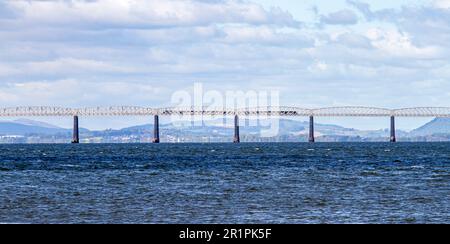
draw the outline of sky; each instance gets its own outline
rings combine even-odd
[[[365,106],[391,108],[426,106],[450,106],[450,0],[395,1],[339,0],[335,1],[253,0],[82,0],[43,1],[0,0],[0,107],[43,105],[76,107],[132,105],[151,107],[171,107],[171,95],[180,90],[190,91],[196,82],[203,84],[205,88],[222,92],[230,90],[280,91],[281,105],[313,108],[335,106]],[[84,127],[93,129],[116,128],[152,120],[145,118],[96,118],[82,120]],[[329,118],[317,120],[363,129],[388,128],[388,119],[341,119]],[[407,119],[397,125],[404,129],[413,129],[428,119]],[[53,123],[70,128],[70,120],[53,119]]]

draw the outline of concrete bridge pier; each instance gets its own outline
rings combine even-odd
[[[312,116],[310,116],[309,123],[309,140],[308,140],[310,143],[314,143],[315,142],[314,129],[314,117]]]
[[[72,142],[70,143],[77,144],[79,143],[79,127],[78,123],[79,125],[78,116],[76,115],[72,118],[74,118],[73,127],[73,133]]]
[[[154,117],[154,133],[152,141],[152,143],[160,143],[159,126],[159,117],[160,116],[156,115]]]
[[[239,125],[239,119],[238,115],[235,115],[234,120],[234,138],[233,143],[240,143]]]
[[[395,126],[395,117],[393,116],[391,116],[390,125],[390,142],[396,143],[395,142],[397,141],[396,137]]]

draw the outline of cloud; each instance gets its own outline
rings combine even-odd
[[[347,3],[351,6],[355,7],[358,10],[364,15],[366,19],[371,20],[373,17],[373,13],[370,8],[370,5],[367,3],[356,0],[347,0]]]
[[[0,20],[4,19],[8,19],[16,17],[15,16],[14,12],[10,7],[6,1],[2,1],[1,3],[0,1]]]
[[[156,104],[161,101],[153,99],[156,94],[165,94],[168,90],[162,86],[156,86],[142,83],[122,82],[115,81],[95,82],[82,81],[74,79],[65,79],[63,80],[57,80],[49,81],[45,80],[3,84],[0,87],[0,102],[5,106],[42,106],[46,105],[53,106],[95,106],[122,105],[133,105]],[[128,97],[127,102],[122,101],[124,97]],[[106,101],[105,97],[111,97]]]
[[[4,76],[8,76],[16,74],[20,73],[19,72],[19,70],[14,68],[7,64],[1,64],[0,62],[0,77]]]
[[[418,47],[414,45],[411,41],[410,37],[406,34],[398,31],[392,30],[384,30],[377,28],[368,30],[367,35],[371,40],[373,45],[381,51],[393,57],[397,57],[397,56],[409,58],[426,59],[430,59],[437,58],[440,56],[438,48],[432,46],[426,47]]]
[[[66,25],[74,27],[80,26],[94,28],[158,28],[174,26],[205,26],[217,23],[243,23],[259,25],[264,24],[272,24],[282,26],[298,26],[299,22],[295,21],[289,13],[278,8],[267,10],[257,4],[235,0],[211,1],[187,0],[131,0],[127,1],[105,0],[88,1],[84,0],[60,1],[19,1],[8,1],[8,5],[15,13],[20,15],[21,23],[28,25],[40,25],[44,24],[49,26]]]
[[[427,104],[434,96],[448,102],[448,97],[439,91],[450,90],[449,79],[450,32],[448,11],[442,3],[373,10],[369,4],[357,1],[348,1],[350,9],[324,14],[317,9],[316,17],[301,23],[287,11],[280,8],[268,9],[253,1],[146,0],[138,1],[3,1],[0,7],[0,99],[4,106],[36,104],[74,106],[121,105],[168,106],[172,92],[191,87],[194,82],[202,82],[205,86],[221,91],[238,89],[243,90],[282,90],[282,105],[328,106],[334,104],[407,107]],[[423,93],[417,87],[427,87]]]
[[[336,12],[333,12],[327,15],[322,15],[320,19],[320,20],[322,24],[337,25],[353,25],[357,23],[358,21],[358,16],[352,11],[348,9],[344,9]]]
[[[53,60],[49,61],[37,62],[32,62],[28,63],[26,69],[32,73],[57,74],[62,73],[68,75],[89,71],[99,73],[109,72],[113,73],[122,72],[132,72],[134,69],[112,64],[102,61],[82,59],[68,58],[63,58],[61,59]]]
[[[415,6],[404,6],[399,9],[387,8],[376,11],[372,11],[369,4],[357,1],[349,0],[348,3],[360,11],[368,21],[374,22],[375,21],[389,23],[395,25],[399,30],[408,34],[415,45],[422,46],[429,46],[433,45],[442,46],[450,46],[450,8],[447,8],[448,1],[435,1],[431,4]]]
[[[365,36],[360,34],[354,33],[345,32],[345,33],[340,34],[337,36],[335,41],[340,44],[344,45],[351,48],[362,48],[369,49],[373,48],[373,46],[371,40]]]
[[[313,38],[297,33],[286,33],[279,30],[275,28],[266,26],[262,27],[250,27],[234,26],[230,26],[223,29],[224,36],[224,41],[228,43],[235,43],[233,44],[244,43],[266,44],[273,45],[279,45],[283,46],[290,45],[298,47],[310,47],[314,45],[314,41]]]
[[[442,8],[446,9],[450,8],[450,1],[448,0],[434,0],[433,2],[434,6],[439,7],[437,8]]]

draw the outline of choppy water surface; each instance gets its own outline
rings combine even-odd
[[[394,145],[386,143],[330,143],[322,144],[290,143],[284,144],[152,144],[66,145],[0,145],[0,222],[29,223],[450,223],[450,143],[399,143]]]

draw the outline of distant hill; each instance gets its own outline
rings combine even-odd
[[[46,128],[59,129],[63,129],[59,127],[48,123],[38,121],[27,119],[18,119],[13,121],[13,122],[19,124],[31,126],[34,126]]]
[[[67,131],[66,129],[56,128],[51,128],[33,125],[27,125],[19,123],[13,122],[0,122],[0,135],[17,135],[38,134],[55,134],[64,132],[68,132]]]
[[[424,136],[442,134],[450,134],[450,118],[435,118],[435,119],[424,125],[410,132],[410,135],[415,136]]]
[[[161,124],[161,130],[176,136],[177,135],[218,136],[229,136],[233,128],[232,121],[227,121],[227,124],[223,124],[222,120],[218,120],[206,121],[204,126],[200,126],[185,122],[181,122],[182,126],[175,124]],[[22,119],[14,121],[0,122],[0,135],[16,135],[39,134],[51,135],[61,133],[70,133],[71,129],[61,128],[47,123],[31,120]],[[325,135],[354,136],[362,135],[371,136],[384,136],[387,132],[382,130],[380,131],[360,131],[355,129],[351,129],[340,126],[328,124],[323,124],[315,123],[315,130],[316,136]],[[80,128],[80,133],[87,133],[93,136],[99,137],[106,136],[126,136],[152,133],[153,124],[146,124],[115,130],[88,131],[90,130]],[[304,136],[308,134],[309,130],[309,122],[280,119],[278,126],[280,136],[286,135],[293,136]],[[240,121],[241,129],[241,134],[258,135],[262,129],[270,129],[270,121],[256,121],[244,120]]]
[[[47,123],[37,121],[25,119],[21,119],[13,121],[0,121],[0,135],[15,135],[19,136],[34,135],[54,135],[64,133],[71,133],[72,131],[71,129],[67,129],[58,127]],[[80,132],[85,132],[89,130],[80,128]]]
[[[207,121],[205,126],[189,126],[190,123],[183,122],[184,126],[178,126],[175,124],[164,124],[160,125],[161,130],[178,131],[187,131],[191,133],[199,133],[207,135],[212,133],[229,135],[229,131],[233,129],[233,125],[229,123],[224,125],[221,120],[214,120],[212,121]],[[280,119],[279,122],[280,135],[298,135],[307,134],[309,129],[309,122],[297,121],[285,119]],[[350,134],[355,133],[358,131],[335,125],[321,124],[315,124],[315,129],[317,133],[330,134]],[[240,121],[241,133],[255,134],[260,132],[260,128],[268,129],[270,126],[269,121],[264,121],[259,123],[256,121],[250,121]],[[128,134],[131,133],[137,133],[148,132],[152,130],[153,126],[152,124],[147,124],[136,126],[110,131],[113,132],[120,132]],[[252,126],[256,124],[259,126]]]
[[[0,142],[36,142],[65,142],[70,141],[72,128],[61,128],[47,123],[31,120],[20,119],[20,120],[0,122]],[[182,142],[224,142],[229,141],[233,133],[233,121],[228,119],[224,125],[222,118],[205,122],[204,126],[200,126],[185,122],[179,124],[161,124],[160,130],[163,141]],[[309,122],[284,119],[279,119],[279,132],[274,138],[261,138],[261,132],[270,128],[269,120],[258,121],[240,120],[241,140],[246,141],[306,141],[309,131]],[[389,136],[389,129],[373,130],[360,130],[329,124],[315,123],[315,134],[318,141],[386,141]],[[151,140],[153,129],[152,123],[115,130],[109,129],[108,130],[92,131],[80,128],[81,139],[87,142],[147,142]],[[403,141],[450,141],[450,119],[438,118],[410,132],[397,130],[397,136]],[[16,136],[23,138],[15,141]]]

